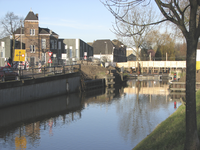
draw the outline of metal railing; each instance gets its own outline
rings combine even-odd
[[[18,74],[18,80],[25,79],[38,78],[50,76],[66,74],[77,72],[79,72],[81,70],[81,66],[80,64],[77,64],[73,65],[62,65],[47,67],[34,68],[24,69],[12,69],[11,67],[12,71],[19,73]],[[5,78],[5,74],[4,72],[4,76]],[[1,81],[4,82],[6,81]]]

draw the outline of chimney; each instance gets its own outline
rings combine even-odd
[[[38,20],[38,12],[36,15],[36,16]]]

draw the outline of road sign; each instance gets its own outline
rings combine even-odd
[[[54,52],[52,52],[48,52],[49,56],[50,58],[53,53]]]
[[[27,60],[26,65],[26,69],[29,69],[29,62]]]
[[[49,57],[48,63],[52,63],[51,57],[50,59]]]
[[[19,49],[15,49],[14,61],[25,61],[25,56],[26,50]]]

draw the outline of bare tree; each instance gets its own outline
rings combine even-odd
[[[12,54],[10,55],[14,56],[15,44],[15,34],[14,34],[17,29],[21,26],[21,22],[19,22],[23,19],[19,17],[12,12],[7,12],[4,18],[2,20],[1,18],[0,24],[1,24],[3,28],[2,34],[5,38],[5,36],[10,36],[8,35],[12,36],[13,44],[12,50]],[[13,61],[13,58],[12,59]]]
[[[152,30],[153,26],[143,26],[139,25],[142,24],[151,23],[156,17],[155,13],[151,7],[148,10],[138,6],[139,7],[130,7],[130,13],[127,13],[128,10],[127,9],[123,7],[122,12],[118,12],[123,16],[126,21],[127,22],[122,21],[117,18],[115,19],[115,23],[113,26],[114,31],[113,32],[117,35],[118,39],[128,46],[128,47],[132,48],[133,52],[136,56],[136,59],[139,60],[140,54],[140,49],[144,48],[143,46],[147,44],[148,42],[146,38],[147,34]],[[129,24],[129,22],[134,22],[134,24]]]
[[[186,73],[186,138],[184,150],[196,150],[200,148],[198,134],[197,130],[196,111],[196,55],[197,45],[200,34],[200,20],[199,16],[200,4],[200,0],[184,0],[184,6],[182,1],[176,0],[153,0],[155,1],[147,0],[105,0],[103,3],[107,8],[114,16],[118,21],[130,24],[131,25],[135,25],[144,27],[148,25],[153,25],[164,22],[168,21],[172,23],[181,30],[182,33],[185,38],[187,45],[186,68],[187,66]],[[133,19],[131,22],[125,19],[126,14],[130,13],[132,7],[137,7],[139,4],[147,8],[151,2],[155,2],[160,11],[163,15],[164,19],[149,23],[144,22],[143,24],[136,24]],[[122,10],[127,10],[123,15],[121,14]],[[188,14],[189,14],[188,20],[186,19]]]

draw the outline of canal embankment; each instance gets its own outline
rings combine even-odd
[[[132,149],[135,150],[161,150],[159,149],[166,150],[170,150],[174,149],[180,150],[184,149],[184,145],[186,132],[185,121],[185,105],[181,105],[175,112],[164,121],[157,126],[151,134],[147,135],[147,137],[140,142],[137,146]],[[197,130],[200,131],[200,91],[199,89],[196,93],[196,105],[197,123]],[[200,132],[198,132],[198,136],[200,137]]]
[[[81,85],[80,79],[80,75],[79,71],[74,73],[57,75],[38,78],[19,80],[20,81],[1,82],[0,85],[0,107],[4,107],[17,104],[34,101],[35,100],[46,98],[60,95],[68,93],[79,92]]]

